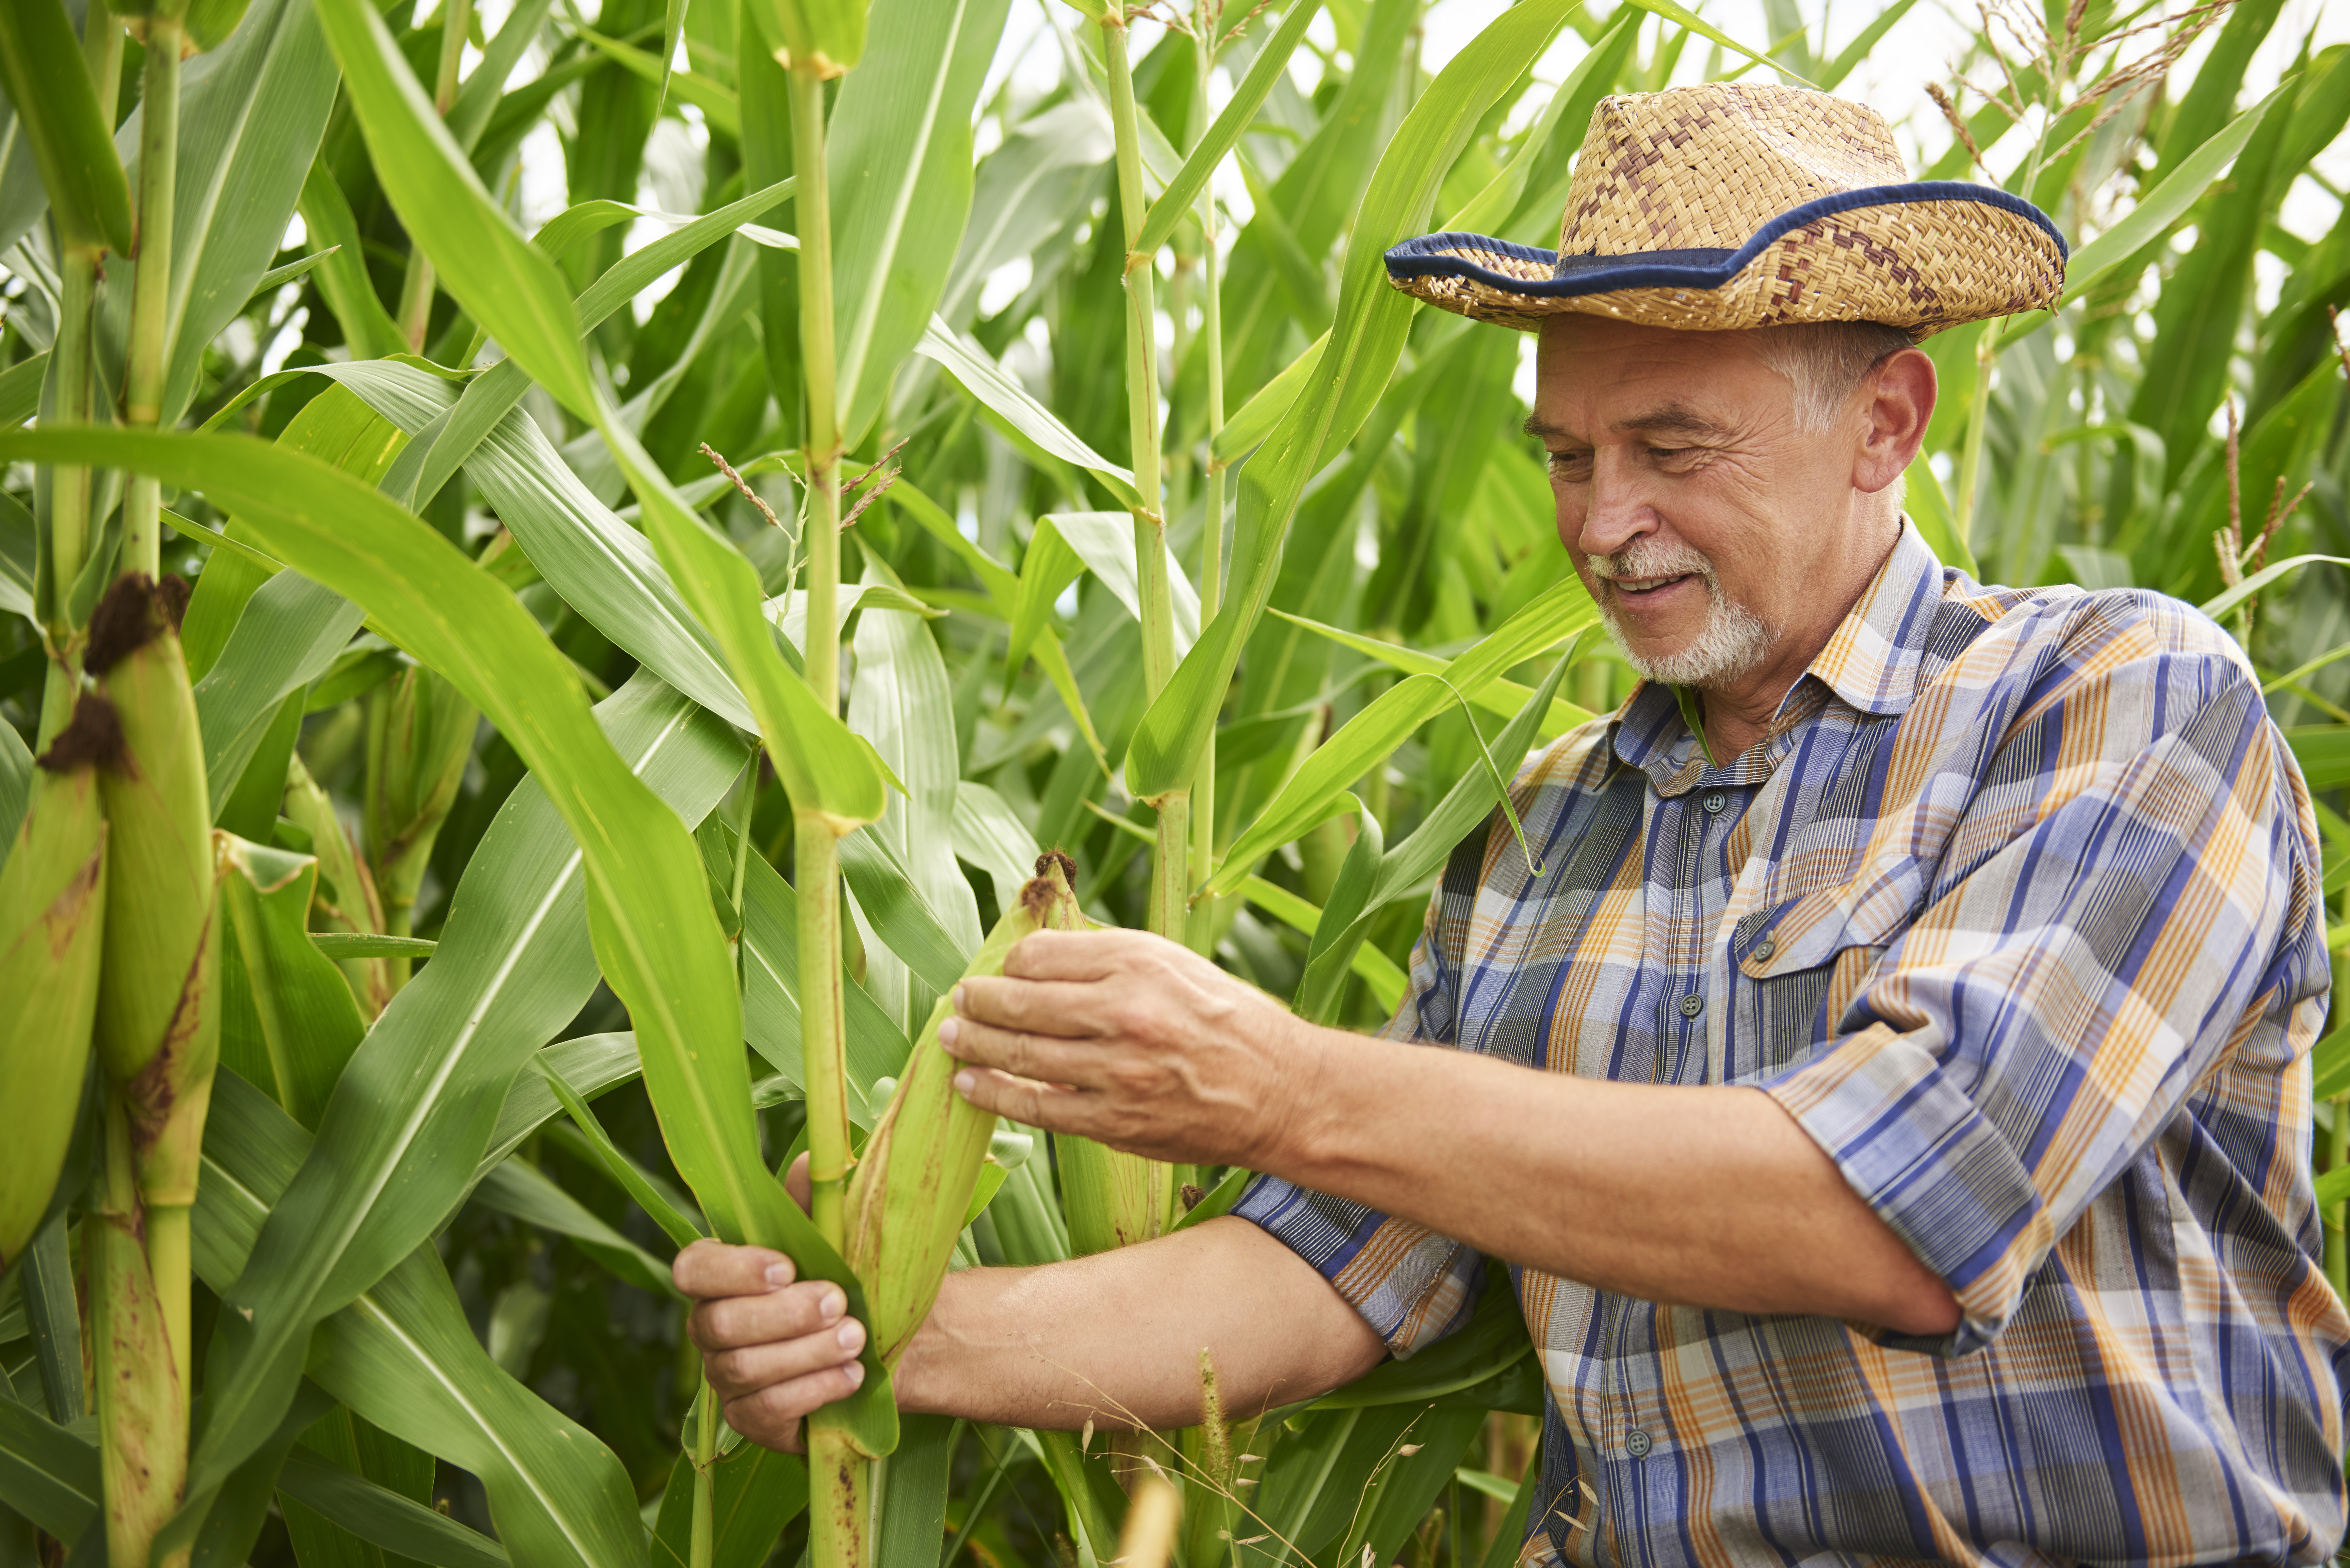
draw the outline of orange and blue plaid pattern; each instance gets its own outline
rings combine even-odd
[[[1710,765],[1665,687],[1650,686],[1535,759],[1512,790],[1542,876],[1502,828],[1464,844],[1437,890],[1392,1036],[1478,1051],[1544,1071],[1660,1085],[1749,1084],[1779,1101],[1960,1301],[1963,1322],[1950,1335],[1916,1339],[1833,1319],[1660,1306],[1523,1268],[1511,1270],[1546,1377],[1544,1471],[1521,1563],[2321,1563],[2345,1533],[2342,1397],[2350,1319],[2325,1282],[2311,1177],[2310,1048],[2325,1018],[2330,981],[2314,817],[2305,789],[2238,648],[2200,614],[2148,592],[1989,589],[1942,566],[1909,530],[1755,747]],[[1297,1249],[1406,1356],[1466,1320],[1483,1261],[1424,1227],[1265,1177],[1236,1210]]]

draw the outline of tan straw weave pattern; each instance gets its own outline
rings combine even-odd
[[[1560,312],[1600,314],[1679,329],[1723,330],[1804,321],[1868,320],[1906,328],[1917,338],[1963,322],[2052,306],[2063,288],[2064,254],[2051,232],[1991,199],[1922,199],[1924,191],[1845,208],[1784,232],[1718,287],[1627,287],[1576,295],[1518,293],[1498,279],[1549,284],[1549,266],[1458,235],[1412,246],[1417,259],[1456,257],[1499,278],[1436,275],[1391,277],[1396,286],[1448,310],[1524,330]],[[1652,252],[1735,252],[1791,210],[1824,198],[1903,185],[1908,174],[1886,121],[1870,108],[1812,90],[1760,85],[1711,84],[1605,99],[1595,113],[1575,170],[1561,226],[1560,255],[1620,257],[1630,265]]]

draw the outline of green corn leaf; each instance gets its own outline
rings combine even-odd
[[[707,1234],[701,1226],[681,1212],[646,1179],[642,1171],[618,1149],[583,1096],[542,1055],[532,1064],[585,1137],[608,1176],[628,1193],[680,1250]],[[672,1288],[665,1278],[652,1289],[665,1293]]]
[[[114,149],[110,128],[102,120],[95,89],[64,6],[54,0],[16,0],[0,9],[0,72],[20,128],[29,141],[65,245],[79,249],[107,248],[126,254],[132,247],[132,225],[128,184]]]
[[[2183,216],[2240,152],[2270,110],[2294,89],[2295,83],[2288,80],[2207,140],[2117,223],[2073,253],[2067,265],[2064,305],[2070,305],[2085,295],[2114,268],[2137,254]]]
[[[779,62],[790,67],[795,62],[813,70],[819,78],[831,79],[857,67],[866,47],[868,0],[753,0],[744,8],[744,23],[754,26]]]
[[[758,1158],[743,1056],[716,1044],[742,1039],[733,974],[692,847],[676,816],[629,772],[593,725],[570,669],[516,601],[432,529],[361,483],[316,461],[235,437],[93,431],[0,436],[0,453],[148,466],[182,486],[198,488],[255,528],[291,566],[370,605],[386,629],[421,660],[447,676],[531,764],[580,842],[590,890],[590,927],[605,977],[630,1008],[656,1105],[666,1104],[672,1155],[722,1233],[754,1237],[775,1233],[775,1217],[790,1205]],[[206,1441],[213,1474],[245,1457],[237,1445],[259,1441],[260,1382],[290,1348],[278,1324],[267,1334],[233,1314],[255,1335],[237,1372],[246,1397],[216,1413]]]
[[[1441,674],[1448,667],[1446,660],[1400,645],[1344,630],[1275,608],[1269,613],[1409,674]],[[1498,676],[1482,685],[1475,693],[1461,693],[1471,704],[1504,717],[1514,716],[1532,694],[1532,689]],[[1575,704],[1556,701],[1543,721],[1542,729],[1554,736],[1587,721],[1594,715]]]
[[[837,393],[843,440],[853,444],[879,415],[891,379],[920,337],[941,299],[972,202],[972,115],[993,52],[986,41],[1002,36],[1008,0],[875,0],[871,58],[841,83],[826,134],[832,197]]]
[[[1093,451],[974,343],[962,337],[935,317],[916,346],[916,351],[936,361],[975,399],[993,422],[1024,450],[1033,452],[1048,463],[1057,461],[1091,472],[1124,504],[1139,505],[1131,470],[1118,466]]]
[[[99,1461],[96,1445],[50,1421],[26,1404],[0,1398],[0,1501],[60,1541],[75,1541],[97,1513],[100,1498]]]
[[[961,942],[913,884],[912,877],[891,846],[868,831],[845,836],[838,846],[842,871],[860,912],[889,949],[934,993],[950,991],[960,978],[977,942]]]
[[[743,953],[745,1023],[748,1043],[776,1072],[796,1087],[801,1082],[797,902],[795,891],[763,857],[752,855],[745,866]],[[846,1053],[850,1117],[857,1126],[869,1128],[881,1107],[872,1097],[875,1082],[901,1075],[911,1047],[905,1033],[861,984],[844,979]]]
[[[367,272],[357,223],[346,196],[323,160],[314,161],[304,181],[298,206],[307,234],[333,247],[322,265],[316,286],[342,327],[356,358],[381,358],[405,350],[405,340],[376,293]]]
[[[676,1297],[669,1264],[627,1239],[539,1169],[517,1158],[510,1158],[493,1169],[474,1189],[473,1200],[571,1241],[616,1277],[657,1296]]]
[[[1188,213],[1214,171],[1257,115],[1314,17],[1320,13],[1320,0],[1294,0],[1290,10],[1274,34],[1263,46],[1226,104],[1146,213],[1143,227],[1132,248],[1137,254],[1155,255]]]
[[[318,9],[343,73],[345,91],[365,137],[379,177],[410,234],[431,258],[440,282],[530,376],[582,419],[593,416],[597,400],[579,338],[579,322],[560,274],[546,254],[528,244],[487,191],[437,114],[380,16],[360,0],[317,0]]]
[[[1360,917],[1375,884],[1384,855],[1384,834],[1375,815],[1359,806],[1356,813],[1357,830],[1312,935],[1306,964],[1292,1006],[1298,1015],[1326,1025],[1333,1022],[1343,993],[1342,981],[1362,943]]]
[[[426,939],[390,936],[366,932],[311,932],[307,939],[320,954],[334,961],[385,957],[429,958],[437,950],[438,941]]]
[[[396,1491],[343,1468],[299,1445],[290,1450],[277,1478],[277,1490],[359,1540],[414,1563],[442,1568],[499,1568],[511,1562],[503,1545]]]
[[[880,818],[888,787],[870,747],[856,738],[785,661],[764,612],[764,597],[756,570],[737,548],[688,505],[630,435],[604,409],[600,429],[640,502],[650,535],[682,597],[719,644],[730,672],[758,722],[769,758],[802,817],[819,814],[839,833]]]
[[[473,1179],[476,1183],[564,1109],[542,1073],[558,1076],[585,1102],[640,1075],[640,1063],[632,1032],[619,1032],[565,1040],[531,1054],[524,1069],[515,1075]]]
[[[265,1087],[275,1085],[275,1097],[299,1123],[315,1127],[335,1084],[367,1029],[353,994],[336,964],[314,945],[306,929],[317,875],[317,858],[228,836],[220,858],[222,899],[257,1017],[265,1054],[251,1073],[224,1038],[224,1059]]]
[[[2308,565],[2318,563],[2350,565],[2350,558],[2319,554],[2305,554],[2274,563],[2245,578],[2242,582],[2199,606],[2202,613],[2215,620],[2224,618],[2247,599],[2288,573]]]
[[[1413,675],[1384,693],[1323,745],[1300,768],[1260,817],[1238,836],[1205,890],[1219,895],[1234,890],[1259,857],[1296,836],[1354,780],[1360,777],[1422,724],[1513,665],[1594,622],[1597,613],[1578,581],[1569,577],[1448,665],[1445,675]]]
[[[233,37],[206,61],[201,78],[191,72],[181,105],[173,225],[171,332],[161,415],[165,424],[175,423],[193,400],[216,337],[243,309],[281,246],[337,97],[334,66],[313,7],[304,0],[255,0]],[[108,289],[98,312],[98,331],[109,358],[130,341],[130,289]]]
[[[1451,61],[1413,108],[1379,161],[1348,244],[1338,317],[1303,391],[1257,456],[1242,470],[1230,590],[1217,617],[1147,712],[1128,750],[1128,792],[1146,801],[1189,785],[1224,701],[1241,649],[1270,595],[1281,545],[1308,480],[1359,428],[1399,358],[1411,315],[1411,303],[1387,285],[1384,249],[1421,227],[1440,184],[1481,118],[1539,54],[1563,23],[1571,0],[1530,0],[1501,16]]]
[[[1925,452],[1921,451],[1906,472],[1908,516],[1939,559],[1976,576],[1981,570],[1954,515],[1949,501]]]
[[[0,426],[11,427],[22,424],[32,419],[38,410],[42,385],[49,362],[49,352],[44,351],[28,357],[0,373]]]
[[[1803,86],[1816,88],[1816,84],[1801,75],[1783,60],[1752,50],[1674,0],[1630,0],[1639,8],[1768,67]]]
[[[309,1352],[308,1377],[370,1424],[470,1471],[483,1482],[501,1540],[519,1562],[581,1563],[594,1568],[640,1568],[642,1532],[627,1474],[605,1445],[526,1390],[488,1356],[474,1335],[438,1257],[428,1242],[413,1250],[323,1322]],[[226,1070],[218,1075],[206,1130],[205,1165],[194,1222],[194,1262],[199,1277],[224,1293],[245,1268],[275,1206],[286,1201],[312,1147],[308,1135],[259,1092]]]
[[[1823,90],[1833,91],[1862,60],[1867,58],[1888,31],[1911,10],[1918,0],[1894,0],[1893,4],[1884,6],[1835,58],[1820,67],[1820,85]]]
[[[1230,465],[1249,453],[1268,436],[1298,399],[1317,367],[1329,336],[1326,332],[1254,393],[1219,430],[1211,444],[1213,458]]]
[[[743,1441],[716,1459],[712,1470],[712,1540],[708,1564],[696,1563],[691,1552],[694,1471],[692,1456],[681,1453],[672,1467],[654,1530],[650,1551],[651,1568],[761,1568],[773,1552],[783,1528],[806,1508],[809,1491],[807,1469],[804,1459]]]
[[[1553,93],[1534,124],[1525,132],[1509,161],[1480,193],[1448,220],[1448,228],[1465,232],[1502,234],[1505,222],[1521,209],[1529,178],[1537,161],[1544,161],[1559,137],[1562,119],[1571,111],[1596,101],[1596,93],[1607,86],[1634,41],[1639,21],[1635,8],[1621,9]],[[1579,146],[1584,126],[1571,124],[1566,128]],[[1545,201],[1539,215],[1547,223],[1554,202]],[[1565,173],[1564,158],[1556,160],[1561,175]]]
[[[649,52],[604,35],[582,25],[573,30],[608,58],[644,80],[655,83],[664,97],[674,88],[681,100],[696,107],[712,127],[733,139],[741,135],[741,110],[736,93],[697,74],[676,75],[671,68],[674,52],[658,58]]]

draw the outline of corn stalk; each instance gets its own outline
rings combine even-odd
[[[804,659],[806,683],[827,713],[838,713],[839,458],[829,183],[827,168],[825,88],[820,59],[803,57],[792,62],[788,76],[800,246],[800,344],[806,413],[806,502],[802,543],[807,582]],[[803,1078],[806,1099],[812,1218],[826,1241],[837,1250],[845,1243],[845,1196],[851,1161],[847,1111],[837,821],[829,815],[795,802],[794,846],[797,877]],[[867,1563],[871,1551],[871,1462],[857,1451],[845,1427],[818,1415],[808,1430],[812,1490],[811,1552],[821,1568]]]

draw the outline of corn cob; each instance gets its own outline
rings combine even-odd
[[[106,1163],[98,1202],[85,1220],[86,1263],[90,1288],[91,1370],[99,1418],[109,1568],[147,1568],[155,1534],[178,1509],[186,1474],[188,1402],[168,1320],[141,1241],[141,1214],[131,1155],[132,1136],[119,1101],[107,1106]]]
[[[118,714],[122,740],[120,764],[99,774],[109,827],[109,895],[95,1033],[99,1061],[123,1106],[154,1293],[161,1298],[175,1363],[186,1366],[189,1220],[200,1173],[201,1144],[218,1049],[217,950],[214,937],[214,844],[201,736],[176,624],[189,593],[184,579],[128,572],[109,587],[93,614],[85,665]]]
[[[121,741],[111,706],[99,696],[83,694],[71,721],[38,760],[32,799],[0,877],[0,1099],[19,1109],[19,1131],[9,1158],[0,1162],[0,1274],[11,1269],[42,1220],[68,1152],[88,1066],[104,927],[108,829],[101,812],[98,770],[113,763]]]
[[[201,737],[176,625],[188,594],[184,579],[129,573],[110,587],[94,614],[85,668],[99,680],[119,718],[123,742],[120,765],[99,774],[109,828],[110,890],[105,929],[105,967],[96,1018],[100,1060],[126,1099],[139,1188],[147,1205],[185,1206],[194,1200],[203,1120],[217,1045],[213,926],[215,855]]]
[[[444,678],[419,667],[411,667],[371,697],[363,822],[369,860],[390,935],[405,936],[411,933],[414,902],[439,833],[456,797],[480,716]],[[393,989],[405,983],[411,967],[409,959],[388,960]]]
[[[382,934],[386,929],[381,905],[369,869],[356,852],[333,805],[297,754],[290,758],[284,804],[285,815],[311,836],[311,851],[318,861],[318,875],[310,921],[313,930],[356,934]],[[389,1003],[392,993],[388,959],[339,960],[338,965],[359,1003],[364,1016],[371,1020]]]
[[[848,1185],[846,1257],[866,1285],[870,1334],[883,1365],[893,1366],[934,1301],[988,1151],[997,1118],[956,1094],[951,1082],[961,1064],[938,1044],[939,1027],[952,1012],[951,994],[936,1004]],[[1074,864],[1056,851],[1038,857],[1036,877],[1025,884],[965,971],[966,976],[1000,974],[1013,943],[1036,929],[1079,929],[1083,922],[1069,886]]]

